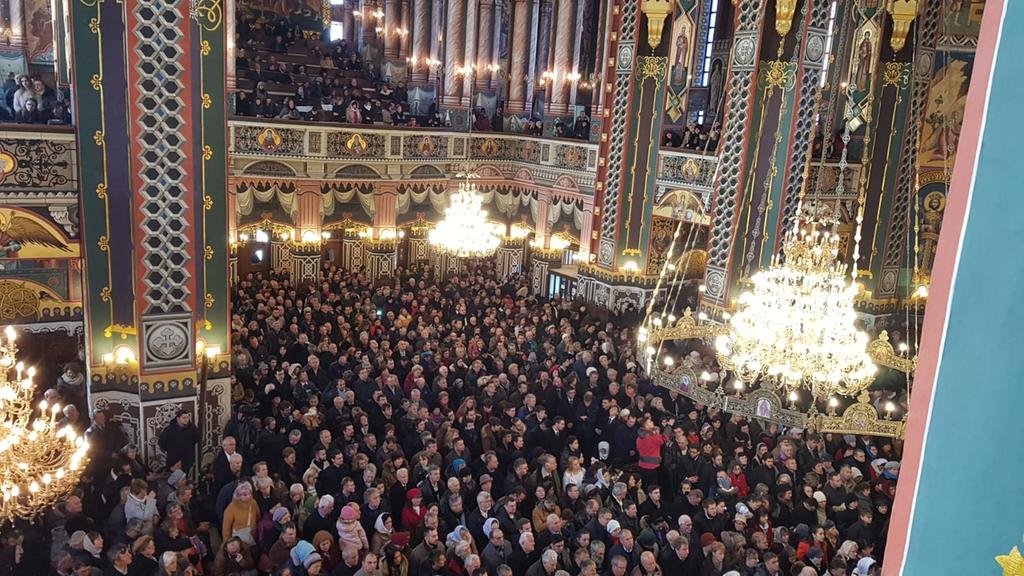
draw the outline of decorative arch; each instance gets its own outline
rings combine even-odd
[[[248,176],[290,177],[296,177],[297,173],[294,168],[285,163],[271,160],[258,160],[247,165],[243,168],[242,174]]]
[[[359,179],[382,179],[380,173],[371,167],[363,164],[350,164],[340,168],[333,174],[336,178]]]
[[[408,177],[411,179],[442,179],[446,177],[444,173],[434,165],[422,165],[416,167],[410,172]]]
[[[531,184],[535,183],[534,177],[531,171],[525,168],[519,168],[516,172],[514,176],[514,180]]]
[[[477,176],[481,178],[500,178],[504,179],[505,177],[504,173],[496,166],[487,164],[489,165],[481,165],[476,171]]]

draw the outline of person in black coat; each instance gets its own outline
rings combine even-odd
[[[168,470],[174,469],[176,465],[187,474],[195,463],[195,450],[199,440],[199,433],[197,427],[191,421],[191,412],[181,409],[176,416],[161,433],[158,440],[158,445],[166,454],[166,465]]]

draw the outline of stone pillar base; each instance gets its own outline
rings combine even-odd
[[[550,271],[560,266],[562,262],[563,250],[536,248],[530,249],[530,262],[531,288],[534,294],[545,297],[549,296],[548,291],[548,279]]]

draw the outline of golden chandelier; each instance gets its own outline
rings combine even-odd
[[[438,251],[461,258],[472,257],[485,257],[494,253],[498,247],[500,240],[493,227],[487,220],[487,212],[482,209],[483,198],[478,193],[475,185],[467,181],[459,182],[459,190],[451,196],[450,205],[445,210],[444,218],[429,234],[429,243]]]
[[[88,443],[69,426],[58,426],[58,419],[62,414],[62,407],[56,404],[48,405],[45,400],[35,405],[33,399],[35,386],[32,380],[35,373],[34,368],[25,368],[17,359],[16,334],[9,325],[5,330],[6,340],[0,336],[0,520],[12,521],[17,518],[30,520],[65,497],[77,485],[87,460]]]
[[[784,240],[782,253],[774,257],[771,266],[751,277],[752,288],[739,296],[737,310],[728,321],[728,330],[717,337],[715,343],[720,366],[733,372],[742,383],[768,382],[786,395],[800,389],[807,389],[815,399],[827,400],[837,395],[856,397],[872,383],[877,369],[867,352],[868,336],[855,326],[854,301],[858,287],[848,278],[846,267],[838,261],[839,243],[838,235],[813,227],[790,231]]]

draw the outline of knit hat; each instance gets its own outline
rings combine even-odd
[[[799,523],[793,530],[793,534],[800,540],[806,540],[810,534],[810,530],[807,524]]]
[[[736,504],[736,511],[737,515],[746,518],[751,518],[752,514],[748,506],[744,502],[740,502]]]
[[[711,533],[703,533],[700,538],[701,548],[709,546],[715,542],[716,542],[715,536]]]
[[[175,469],[169,476],[167,480],[167,484],[173,487],[184,478],[186,477],[186,473],[180,469]]]
[[[733,570],[723,574],[723,576],[740,576],[742,575],[738,572]]]
[[[356,512],[351,506],[346,506],[342,508],[340,515],[340,519],[343,521],[355,521],[357,516]]]
[[[816,546],[811,546],[808,550],[806,554],[807,559],[812,559],[817,558],[819,559],[823,557],[823,553],[821,549]]]
[[[296,565],[303,565],[307,557],[315,553],[315,549],[313,545],[307,541],[303,540],[299,540],[289,553],[293,564]]]
[[[813,498],[820,504],[827,502],[827,498],[823,492],[819,491],[815,491],[813,494]]]
[[[408,490],[406,494],[406,499],[410,501],[416,498],[422,498],[422,491],[418,488],[415,487]]]
[[[615,531],[620,529],[620,523],[615,519],[609,521],[606,528],[609,534],[613,534]]]
[[[493,477],[489,474],[485,473],[480,476],[479,480],[479,484],[482,485],[485,483],[489,482],[493,482]]]
[[[284,517],[288,514],[288,510],[282,506],[280,506],[274,510],[272,514],[272,518],[274,523],[280,523]]]
[[[303,562],[303,567],[308,570],[311,566],[317,563],[322,561],[321,556],[316,552],[312,552],[307,556]]]

